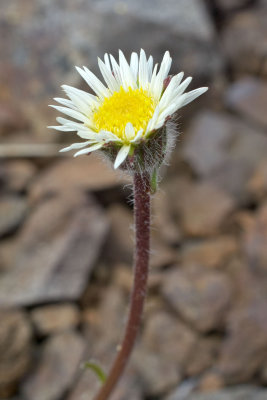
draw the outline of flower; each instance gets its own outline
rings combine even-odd
[[[67,85],[62,86],[69,99],[59,98],[54,98],[61,106],[50,105],[73,120],[57,117],[59,125],[48,127],[61,131],[75,131],[84,141],[76,143],[62,149],[62,153],[74,149],[81,149],[74,156],[86,154],[96,150],[105,149],[110,146],[116,149],[114,168],[118,168],[125,160],[140,144],[152,137],[154,133],[164,126],[167,120],[171,116],[180,108],[192,101],[206,91],[206,87],[201,88],[184,93],[193,78],[189,77],[182,82],[183,72],[178,73],[170,79],[168,75],[171,66],[172,60],[167,50],[159,68],[157,63],[154,67],[152,55],[147,59],[145,52],[141,49],[139,57],[134,51],[131,55],[129,64],[122,51],[119,51],[119,62],[116,61],[112,55],[105,54],[104,61],[98,58],[98,64],[106,85],[101,82],[87,67],[75,68],[95,93],[95,95]]]

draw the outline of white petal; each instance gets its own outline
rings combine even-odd
[[[138,131],[136,135],[131,141],[131,143],[135,143],[139,141],[143,136],[143,129],[142,129]]]
[[[125,127],[125,135],[128,141],[132,140],[135,136],[135,130],[132,124],[133,123],[128,122]]]
[[[147,62],[148,74],[148,81],[152,80],[151,79],[153,68],[153,58],[154,57],[150,56]]]
[[[140,52],[139,71],[139,88],[147,89],[148,79],[148,68],[147,64],[146,55],[143,49],[142,48]]]
[[[166,51],[163,58],[159,71],[153,82],[153,86],[151,82],[151,89],[153,92],[155,98],[158,99],[160,98],[163,88],[163,83],[165,79],[168,75],[171,65],[172,60],[168,51]]]
[[[75,129],[74,129],[66,125],[60,125],[58,126],[47,126],[47,128],[52,129],[59,130],[57,131],[69,132],[77,130]]]
[[[85,123],[91,123],[89,119],[84,115],[78,111],[65,107],[58,106],[52,105],[49,106],[53,108],[54,108],[60,112],[61,112],[77,120],[79,120]]]
[[[105,81],[109,88],[112,92],[117,91],[120,89],[120,86],[112,73],[106,65],[101,59],[98,59],[98,62],[99,68],[102,74]]]
[[[126,145],[122,146],[118,153],[114,163],[114,169],[116,169],[122,164],[127,157],[130,150],[131,145]]]
[[[153,130],[155,129],[155,125],[157,121],[159,115],[159,111],[160,111],[159,105],[155,108],[154,113],[152,117],[148,123],[146,130],[146,136]]]
[[[60,150],[60,152],[66,152],[71,150],[76,149],[82,148],[86,146],[91,142],[87,141],[84,141],[86,142],[76,143],[75,143],[71,145]]]
[[[88,154],[94,151],[99,150],[102,146],[103,148],[103,144],[102,143],[99,143],[95,144],[85,149],[79,151],[74,154],[74,157],[76,157],[80,155],[87,154]]]
[[[105,53],[104,57],[104,61],[106,66],[108,70],[112,73],[112,71],[110,63],[109,57],[107,53]]]
[[[208,87],[201,87],[203,88],[199,88],[184,94],[185,98],[183,102],[182,103],[181,107],[182,107],[193,101],[195,99],[204,93],[208,90]]]
[[[119,86],[123,85],[123,80],[122,80],[120,68],[114,57],[110,54],[110,58],[113,70],[113,73],[119,85]]]
[[[58,102],[58,103],[63,105],[64,106],[68,107],[72,109],[77,110],[77,108],[75,104],[70,100],[62,98],[54,98],[54,100]]]
[[[97,95],[99,97],[102,99],[109,96],[109,94],[108,90],[102,83],[92,72],[87,69],[89,68],[84,67],[84,69],[82,69],[78,67],[76,67],[77,70],[90,87],[92,88]]]
[[[171,103],[172,98],[175,97],[174,94],[175,89],[178,87],[183,77],[184,73],[182,72],[177,75],[173,77],[172,78],[169,84],[163,94],[160,100],[159,104],[161,109],[167,106],[170,101]]]
[[[123,85],[125,90],[126,90],[130,87],[134,89],[137,87],[136,84],[132,71],[122,51],[120,50],[119,50],[120,70],[121,76],[123,80]]]
[[[90,107],[94,107],[98,105],[99,103],[99,99],[95,96],[89,93],[79,89],[66,85],[62,85],[63,90],[64,90],[69,97],[70,99],[72,96],[73,95],[78,96]]]
[[[136,52],[134,52],[131,54],[130,67],[131,68],[135,81],[136,82],[137,82],[137,78],[139,66],[138,55]]]

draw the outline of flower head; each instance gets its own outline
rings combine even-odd
[[[105,85],[86,67],[76,69],[95,93],[94,95],[76,88],[65,85],[61,86],[69,98],[54,98],[61,106],[51,106],[66,115],[73,120],[58,117],[57,120],[60,125],[51,127],[60,131],[76,131],[78,136],[82,138],[83,142],[75,143],[61,150],[66,151],[74,149],[80,149],[74,155],[88,154],[93,151],[102,149],[113,154],[114,167],[118,168],[126,159],[128,155],[133,153],[139,146],[148,141],[165,125],[167,120],[180,108],[192,101],[206,91],[206,87],[201,88],[185,93],[184,92],[193,78],[186,78],[182,83],[183,71],[170,78],[168,76],[172,60],[167,50],[159,68],[157,63],[154,67],[152,55],[147,59],[145,52],[141,49],[139,57],[137,53],[132,53],[129,64],[122,51],[119,51],[119,62],[116,61],[112,55],[105,54],[104,61],[98,59],[98,64],[106,85]]]

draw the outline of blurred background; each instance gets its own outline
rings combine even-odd
[[[169,167],[164,171],[160,189],[153,199],[152,256],[148,295],[141,334],[127,370],[111,400],[267,400],[267,241],[267,0],[260,0],[1,0],[0,25],[0,194],[0,399],[21,400],[92,400],[99,386],[97,378],[90,369],[85,371],[79,366],[88,359],[97,359],[107,372],[115,355],[123,330],[132,281],[131,270],[133,242],[131,192],[128,178],[115,172],[95,156],[74,158],[69,154],[57,154],[62,145],[73,141],[73,133],[58,134],[48,130],[46,126],[55,124],[56,112],[48,107],[53,97],[62,95],[60,84],[76,85],[87,90],[73,67],[85,65],[98,74],[96,59],[107,51],[116,55],[119,48],[128,55],[142,47],[159,62],[167,48],[173,57],[172,74],[183,70],[194,78],[191,88],[208,85],[211,90],[179,113],[178,126],[181,133]]]

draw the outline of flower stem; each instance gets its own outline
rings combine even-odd
[[[134,281],[131,299],[129,315],[124,337],[122,344],[106,381],[94,400],[107,400],[120,378],[122,374],[130,356],[140,327],[146,293],[148,273],[149,261],[150,233],[150,182],[149,175],[144,173],[143,174],[135,172],[134,177],[134,205],[135,227],[135,252],[134,275]]]

